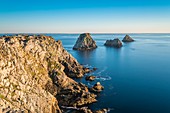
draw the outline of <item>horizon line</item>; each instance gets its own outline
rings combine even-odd
[[[150,33],[155,34],[169,34],[170,32],[11,32],[1,33],[0,31],[0,34],[80,34],[84,33],[97,34],[152,34]]]

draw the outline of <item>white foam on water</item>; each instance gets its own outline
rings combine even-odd
[[[97,79],[102,81],[111,80],[111,77],[109,76],[96,76],[96,80]]]
[[[105,68],[100,71],[96,73],[96,74],[100,75],[101,73],[106,71],[107,67],[103,67]]]
[[[113,108],[108,108],[108,112],[105,113],[107,113],[115,109]]]
[[[92,66],[88,64],[84,64],[83,66],[87,68],[92,68]]]

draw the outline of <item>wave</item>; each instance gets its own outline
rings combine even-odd
[[[111,110],[116,110],[113,108],[108,108],[108,112],[106,113],[113,111]]]
[[[83,64],[84,67],[89,68],[93,68],[91,65],[87,64]]]
[[[85,74],[85,76],[88,75],[92,75],[96,76],[96,79],[102,81],[110,80],[113,79],[109,76],[108,76],[106,72],[107,68],[108,67],[104,67],[102,70],[98,71],[94,71],[90,73]],[[84,67],[91,68],[91,69],[94,67],[90,66],[92,65],[87,64],[83,65]],[[88,85],[90,85],[89,82]]]
[[[95,74],[99,75],[104,72],[106,71],[107,67],[105,67],[100,71]]]
[[[113,79],[109,76],[96,76],[96,79],[103,81],[109,80]]]

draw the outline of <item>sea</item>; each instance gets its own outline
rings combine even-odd
[[[64,47],[69,53],[77,59],[79,63],[87,67],[91,68],[95,67],[97,70],[87,75],[92,75],[97,76],[96,80],[91,82],[84,79],[86,78],[76,79],[77,82],[81,82],[85,84],[90,87],[99,82],[104,86],[104,90],[100,93],[96,94],[98,95],[97,100],[99,101],[88,106],[93,110],[105,108],[109,108],[111,113],[170,113],[170,34],[156,33],[155,34],[149,33],[143,33],[139,34],[135,33],[128,34],[136,41],[129,43],[123,43],[123,47],[119,48],[108,47],[104,46],[105,41],[111,39],[118,38],[122,40],[126,34],[116,34],[91,34],[92,38],[95,40],[98,47],[96,49],[89,51],[77,51],[72,49],[76,41],[80,34],[45,34],[51,36],[56,40],[61,40]]]

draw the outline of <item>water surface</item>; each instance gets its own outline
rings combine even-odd
[[[112,113],[170,113],[170,34],[130,34],[135,40],[135,42],[129,43],[123,43],[123,47],[119,49],[107,47],[104,46],[105,41],[108,39],[118,38],[122,40],[125,34],[92,34],[93,39],[97,42],[98,48],[92,51],[88,51],[84,52],[72,50],[72,48],[76,41],[78,34],[53,34],[53,37],[57,40],[62,40],[64,47],[82,64],[89,66],[96,67],[99,69],[92,74],[99,77],[96,81],[92,82],[88,82],[83,79],[78,80],[90,86],[94,85],[98,80],[105,87],[104,91],[98,95],[98,102],[90,106],[93,110],[100,108],[113,108]]]

